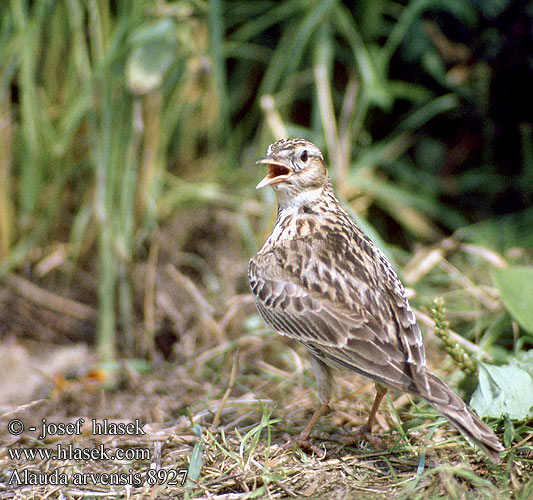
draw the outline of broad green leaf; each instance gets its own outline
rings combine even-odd
[[[130,39],[133,49],[128,59],[126,75],[128,86],[133,93],[141,95],[150,92],[160,85],[169,68],[176,61],[177,45],[175,26],[173,22],[167,19],[137,29]]]
[[[533,334],[533,267],[529,266],[512,266],[507,268],[493,269],[493,282],[498,289],[503,302],[510,313],[515,318],[522,328]]]
[[[486,416],[499,418],[506,414],[513,420],[523,420],[529,415],[533,405],[533,377],[513,361],[509,365],[501,366],[495,366],[479,363],[479,384],[471,399],[470,406],[482,417]]]
[[[523,369],[524,371],[528,372],[533,379],[533,350],[530,350],[526,352],[521,352],[517,354],[515,361],[516,365]]]
[[[132,53],[128,61],[127,70],[127,77],[128,85],[131,91],[139,95],[147,93],[158,87],[161,83],[167,71],[174,61],[176,50],[174,44],[163,42],[159,43],[152,43],[136,48]]]

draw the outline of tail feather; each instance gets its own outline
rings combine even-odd
[[[495,464],[500,463],[501,459],[499,453],[504,449],[497,437],[489,427],[466,405],[462,399],[458,396],[443,382],[432,374],[427,374],[429,383],[430,395],[422,395],[435,409],[446,417],[455,427],[484,451]]]

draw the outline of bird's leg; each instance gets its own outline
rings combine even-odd
[[[305,427],[300,433],[298,437],[298,441],[303,442],[308,441],[313,428],[319,418],[329,410],[329,406],[327,402],[325,403],[321,403],[315,411]]]
[[[376,384],[376,395],[368,418],[367,422],[359,431],[364,438],[368,440],[368,437],[372,437],[372,428],[375,420],[375,416],[377,412],[381,402],[387,392],[387,388],[377,383]]]
[[[317,382],[318,393],[320,404],[304,428],[295,440],[290,438],[286,446],[290,446],[294,443],[306,450],[312,451],[321,456],[325,455],[324,451],[316,447],[309,438],[313,428],[320,417],[329,410],[329,402],[331,397],[333,377],[328,366],[319,359],[310,353],[310,358]]]
[[[375,416],[382,400],[387,392],[388,389],[376,382],[375,386],[376,388],[376,395],[371,409],[366,423],[353,435],[343,438],[342,441],[345,444],[352,444],[362,438],[371,443],[375,447],[379,446],[381,440],[376,436],[372,436],[372,428],[375,420]]]

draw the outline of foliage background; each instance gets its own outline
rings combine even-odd
[[[79,343],[94,345],[111,386],[118,387],[116,357],[131,359],[136,370],[153,369],[164,359],[183,365],[202,363],[216,384],[241,336],[264,335],[247,296],[246,261],[259,248],[274,222],[273,194],[252,189],[264,173],[254,163],[275,138],[299,135],[315,142],[327,156],[335,187],[356,218],[393,261],[409,287],[420,320],[428,317],[434,296],[445,296],[450,323],[480,360],[485,352],[502,363],[533,345],[528,299],[511,294],[522,287],[519,274],[504,284],[490,274],[509,265],[530,266],[533,243],[533,148],[532,144],[533,2],[514,0],[391,1],[289,0],[282,1],[14,0],[0,4],[0,336],[60,345]],[[275,365],[286,360],[277,348],[262,355]],[[447,368],[460,378],[453,362]]]

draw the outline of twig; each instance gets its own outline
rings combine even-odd
[[[11,415],[22,411],[42,403],[47,401],[47,399],[40,399],[32,401],[26,404],[15,406],[10,408],[6,411],[4,413],[0,414],[0,418],[4,418]],[[5,407],[1,407],[2,411]]]
[[[531,439],[532,437],[533,439],[533,432],[530,432],[525,438],[518,443],[512,446],[511,449],[514,449],[521,446]]]
[[[42,306],[43,308],[67,315],[74,318],[82,320],[95,319],[96,313],[94,309],[86,305],[76,301],[62,297],[49,291],[43,289],[29,281],[19,276],[12,274],[8,274],[5,278],[5,282],[11,287],[20,295],[38,305]]]
[[[241,295],[238,295],[228,300],[227,305],[229,306],[227,311],[219,322],[219,327],[224,330],[233,317],[239,310],[241,306],[249,304],[253,304],[253,297],[249,294],[245,294]]]
[[[260,100],[261,109],[262,109],[266,117],[267,122],[271,130],[273,135],[276,139],[280,139],[288,136],[286,128],[282,120],[280,115],[276,109],[275,105],[275,101],[273,96],[269,94],[262,96]]]
[[[329,153],[335,169],[337,187],[343,191],[345,184],[347,169],[347,164],[344,160],[338,134],[329,81],[326,68],[324,64],[317,64],[314,69],[314,74],[318,100],[320,110],[322,119],[322,123]]]
[[[234,386],[235,381],[237,372],[238,361],[239,357],[239,348],[237,348],[234,355],[228,386],[223,396],[213,420],[212,424],[214,428],[217,428],[219,424],[222,411],[229,397]]]
[[[180,284],[197,306],[200,318],[204,324],[217,338],[219,342],[225,342],[228,341],[224,332],[213,317],[215,312],[213,307],[208,303],[196,286],[193,281],[176,269],[172,264],[167,264],[166,269],[167,271],[176,282]]]
[[[459,249],[467,253],[478,256],[482,258],[491,264],[495,267],[500,268],[504,268],[508,266],[507,261],[500,255],[496,252],[487,248],[480,246],[471,244],[461,243],[459,245]]]
[[[443,258],[438,263],[439,267],[449,274],[449,275],[454,277],[463,288],[471,295],[482,303],[488,310],[495,311],[501,309],[501,302],[498,300],[493,298],[480,287],[475,285],[471,280],[452,264],[447,260]]]
[[[416,283],[430,272],[434,267],[440,263],[444,256],[444,250],[441,248],[434,248],[430,250],[424,249],[416,251],[414,255],[405,267],[402,274],[404,281],[409,284],[413,284]]]
[[[339,129],[339,138],[345,164],[348,165],[350,156],[351,124],[351,117],[355,108],[359,87],[359,83],[357,77],[351,74],[346,90],[340,114],[338,129]]]
[[[155,282],[157,262],[159,253],[159,242],[154,242],[151,246],[149,252],[146,271],[145,284],[144,305],[143,303],[144,313],[144,322],[146,334],[145,340],[146,338],[145,344],[143,347],[143,354],[149,354],[153,359],[154,349],[155,321]]]

